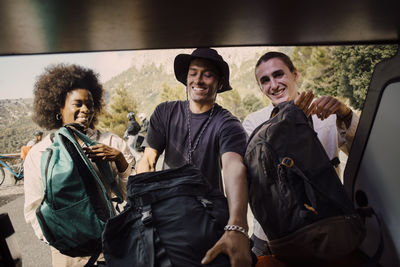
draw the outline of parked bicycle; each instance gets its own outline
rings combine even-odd
[[[5,168],[11,172],[12,173],[15,180],[15,185],[20,179],[21,181],[24,177],[23,166],[23,159],[19,157],[3,155],[0,155],[0,185],[4,182],[5,178],[5,172],[3,168]],[[17,161],[19,163],[11,165],[8,160],[5,159],[12,159],[13,162]]]

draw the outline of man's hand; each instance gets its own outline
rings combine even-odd
[[[346,117],[350,112],[352,112],[350,108],[346,105],[337,99],[331,96],[323,96],[318,98],[313,102],[311,106],[312,110],[312,114],[316,114],[318,118],[322,120],[326,119],[326,118],[335,113],[339,119]]]
[[[230,216],[227,224],[240,226],[246,229],[248,228],[247,221],[248,186],[246,176],[246,169],[241,155],[235,152],[225,152],[222,156],[222,168],[225,185],[225,190],[228,202]],[[231,265],[233,267],[251,267],[251,257],[250,253],[249,240],[243,233],[235,231],[225,231],[225,232],[218,242],[207,252],[202,262],[204,264],[210,263],[218,254],[223,253],[229,256]]]
[[[157,150],[150,147],[146,147],[144,153],[142,157],[138,163],[136,167],[136,174],[142,173],[145,172],[150,172],[155,171],[155,166],[157,162],[158,158],[160,154]]]
[[[225,231],[225,232],[218,242],[209,250],[207,252],[201,263],[204,264],[208,264],[212,262],[215,258],[215,257],[221,253],[223,253],[229,256],[231,265],[233,267],[250,267],[252,263],[252,259],[250,253],[249,243],[249,239],[243,234],[239,232],[235,231]]]
[[[339,119],[347,117],[352,112],[350,108],[346,105],[337,99],[331,96],[323,96],[318,98],[313,101],[314,95],[312,91],[308,91],[306,92],[302,92],[298,95],[294,101],[294,104],[298,107],[303,110],[307,117],[314,113],[319,119],[323,120],[327,118],[331,115],[335,113]]]
[[[313,110],[313,106],[311,104],[313,100],[314,96],[313,92],[310,90],[306,92],[304,92],[304,91],[299,94],[294,101],[294,104],[302,110],[304,110],[303,111],[307,117],[309,117]]]

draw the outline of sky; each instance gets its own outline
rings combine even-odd
[[[193,49],[166,49],[162,50],[142,50],[100,52],[55,54],[37,55],[0,56],[0,99],[33,98],[33,87],[38,76],[42,74],[47,66],[58,63],[77,64],[92,69],[99,74],[100,82],[104,83],[129,68],[134,65],[139,68],[143,64],[154,62],[157,65],[168,62],[173,62],[175,56],[180,53],[190,53]],[[173,64],[165,64],[171,67],[166,71],[173,72]]]
[[[114,76],[129,68],[133,63],[134,51],[120,51],[116,52],[103,52],[81,53],[58,54],[42,55],[14,56],[0,56],[0,99],[33,98],[33,86],[38,76],[44,72],[45,67],[51,64],[64,63],[76,64],[90,68],[99,73],[99,77],[101,82],[107,81]]]

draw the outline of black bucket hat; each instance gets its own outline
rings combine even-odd
[[[216,50],[209,48],[198,48],[191,53],[193,54],[180,54],[175,57],[174,64],[174,70],[176,79],[185,85],[187,85],[187,76],[190,63],[192,59],[199,58],[209,60],[215,63],[221,74],[223,80],[223,84],[222,88],[217,91],[219,93],[230,90],[233,90],[229,83],[229,73],[230,73],[228,64],[223,60],[222,56],[218,54]]]

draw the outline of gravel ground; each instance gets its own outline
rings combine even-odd
[[[20,182],[16,185],[3,185],[5,184],[0,185],[0,207],[10,202],[23,195],[24,193],[23,188],[23,184],[24,183]]]

